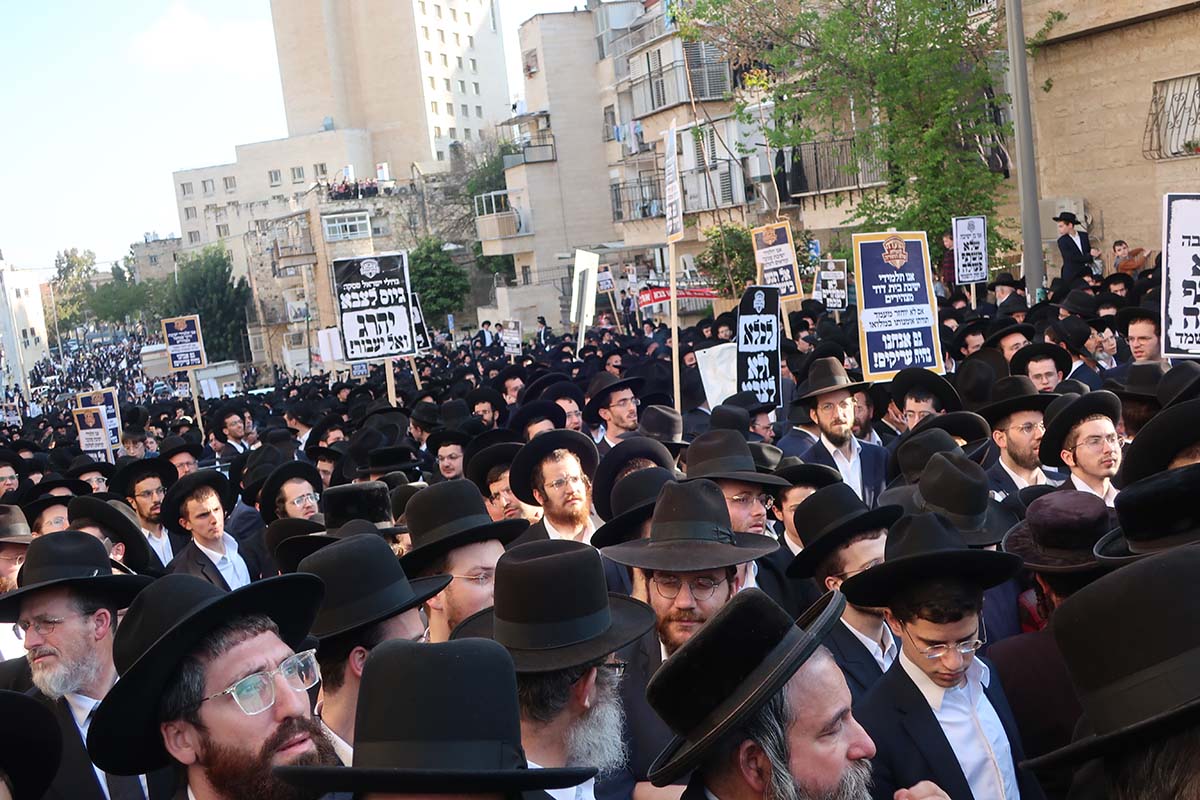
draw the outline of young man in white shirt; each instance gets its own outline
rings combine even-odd
[[[1045,413],[1046,431],[1038,451],[1044,464],[1065,467],[1069,472],[1066,487],[1092,493],[1102,498],[1109,507],[1113,507],[1118,491],[1112,482],[1120,467],[1122,459],[1121,441],[1115,430],[1121,416],[1121,401],[1113,392],[1101,390],[1081,395],[1065,394],[1050,404]]]

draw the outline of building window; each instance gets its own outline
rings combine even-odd
[[[443,151],[439,150],[436,154],[437,161],[445,161],[445,155]]]
[[[490,29],[493,33],[497,31],[495,0],[489,0],[489,19]]]
[[[304,181],[304,168],[301,166],[295,166],[291,168],[291,176],[293,183],[299,183]]]
[[[438,33],[439,41],[444,44],[446,40],[444,30],[440,29],[439,28]]]
[[[185,182],[180,184],[181,190],[181,194],[184,196],[191,196],[193,193],[193,184],[190,182]]]
[[[442,16],[442,6],[434,4],[435,16],[440,19]]]
[[[1200,155],[1200,73],[1154,82],[1149,115],[1143,135],[1143,154],[1147,159],[1160,160]]]
[[[463,80],[458,80],[458,89],[460,93],[466,93],[466,82]]]
[[[370,221],[368,212],[356,212],[352,213],[326,216],[322,217],[325,240],[330,242],[370,237]]]
[[[437,101],[431,101],[431,111],[435,114],[439,113],[439,105]]]
[[[454,36],[454,40],[456,45],[461,45],[461,38],[459,33],[456,32],[452,35]]]
[[[444,53],[440,54],[441,62],[444,67],[448,66],[448,56]]]
[[[430,38],[429,29],[427,26],[422,26],[421,31],[422,29],[422,34],[424,39],[428,40]]]
[[[469,116],[469,108],[465,103],[460,105],[461,114],[464,116]]]
[[[444,78],[444,87],[447,92],[451,91],[451,82],[449,78]]]
[[[227,215],[227,210],[223,207],[208,207],[214,209],[215,215],[215,220],[221,220],[226,219]]]
[[[475,41],[473,35],[468,35],[468,47],[473,49],[475,45]]]
[[[474,58],[470,58],[470,68],[473,73],[477,72],[477,60]]]
[[[423,0],[419,0],[419,9],[421,14],[426,14],[427,12],[426,4]]]
[[[189,207],[184,208],[185,216],[185,220],[193,220],[197,218],[197,212],[195,207]]]
[[[451,19],[455,21],[457,21],[457,11],[451,7],[450,11]]]
[[[483,110],[481,105],[475,105],[475,111],[477,118],[483,118]]]
[[[457,134],[457,127],[450,127],[448,131],[450,139],[456,138]]]
[[[327,167],[326,163],[322,162],[320,163],[314,164],[314,176],[318,179],[327,178]]]
[[[202,190],[205,195],[209,195],[215,192],[215,180],[211,179],[204,179],[202,182]]]
[[[464,12],[465,16],[466,24],[469,26],[471,23],[471,16],[470,12]]]
[[[473,94],[477,96],[480,94],[480,84],[477,82],[473,82],[472,87],[473,85]]]
[[[268,177],[270,186],[278,186],[282,183],[281,170],[269,170]]]
[[[522,281],[523,285],[530,285],[532,282],[531,271],[531,267],[528,265],[522,265]]]
[[[232,192],[236,190],[236,177],[225,177],[223,180],[224,187],[227,192]]]
[[[216,226],[217,236],[221,238],[226,238],[230,235],[229,232],[229,226],[226,224],[219,224]]]
[[[464,128],[464,139],[470,140],[472,136],[471,128]]]
[[[159,261],[159,256],[152,253],[149,257],[149,263],[152,267],[158,265]]]
[[[460,56],[456,58],[457,64],[457,68],[462,70],[463,66],[463,58]]]
[[[188,240],[189,244],[198,244],[201,238],[199,231],[188,231]]]
[[[454,107],[452,103],[446,103],[446,112],[448,116],[454,116]]]
[[[428,81],[430,89],[436,89],[436,80],[433,76],[429,76]]]
[[[433,60],[431,51],[424,51],[426,62],[431,65],[433,64]]]
[[[442,135],[442,130],[440,126],[434,126],[434,136],[439,139]]]

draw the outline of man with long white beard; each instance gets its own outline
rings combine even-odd
[[[624,716],[618,687],[624,664],[613,657],[615,652],[650,631],[656,621],[653,609],[638,600],[608,593],[602,561],[596,549],[579,542],[547,540],[523,544],[507,552],[496,565],[495,604],[460,624],[451,638],[479,637],[495,639],[509,651],[516,669],[521,722],[521,742],[531,769],[596,767],[602,777],[626,766],[627,748],[623,735]],[[581,785],[549,792],[557,800],[594,800],[594,778]]]
[[[851,712],[851,696],[839,668],[822,643],[839,622],[846,601],[837,591],[827,594],[796,620],[762,592],[748,589],[733,599],[664,663],[647,686],[647,700],[677,735],[651,765],[650,781],[660,787],[691,773],[684,800],[870,800],[871,762],[876,746]],[[949,796],[929,781],[895,792],[895,800],[949,800]]]
[[[16,589],[0,598],[0,622],[17,623],[31,669],[36,699],[50,707],[62,733],[64,756],[46,798],[81,798],[88,800],[122,800],[170,798],[176,784],[171,773],[149,770],[129,776],[110,775],[90,762],[85,747],[93,712],[117,681],[113,650],[118,610],[129,605],[137,593],[150,583],[150,577],[114,574],[104,545],[91,534],[65,530],[35,539],[29,546]]]

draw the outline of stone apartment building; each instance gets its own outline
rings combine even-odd
[[[179,254],[182,248],[182,240],[176,236],[160,237],[155,233],[146,233],[142,241],[131,244],[130,249],[132,258],[131,263],[130,278],[136,282],[142,282],[152,280],[161,280],[174,275]]]

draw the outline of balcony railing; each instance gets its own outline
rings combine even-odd
[[[528,163],[539,163],[552,162],[556,160],[556,149],[554,135],[548,131],[541,131],[534,134],[525,135],[513,143],[520,148],[520,152],[504,155],[504,168],[506,169]]]
[[[644,178],[637,181],[610,185],[612,206],[613,220],[623,222],[664,216],[663,191],[663,174],[660,170],[653,178]]]
[[[477,234],[480,240],[492,240],[524,235],[532,233],[531,216],[528,210],[512,203],[510,193],[504,190],[475,196]]]
[[[732,76],[729,65],[725,62],[705,59],[689,63],[686,72],[682,61],[674,62],[659,70],[637,76],[632,81],[633,117],[640,118],[672,106],[692,101],[714,101],[723,99],[730,93]],[[691,95],[688,84],[689,72],[691,79]]]
[[[625,59],[627,68],[627,55],[634,50],[674,29],[674,25],[668,25],[666,15],[658,15],[642,26],[632,29],[627,33],[615,39],[609,49],[609,53],[618,63]]]
[[[1161,160],[1200,155],[1200,73],[1155,82],[1143,139],[1143,156],[1151,160]]]
[[[855,154],[855,140],[850,138],[802,143],[796,146],[788,160],[788,189],[792,196],[815,195],[834,191],[876,186],[886,182],[886,167],[879,159],[869,155]],[[794,166],[796,150],[800,156],[798,167]]]
[[[745,196],[740,163],[726,159],[717,161],[703,168],[682,171],[680,177],[683,194],[684,213],[691,213],[743,205]]]

